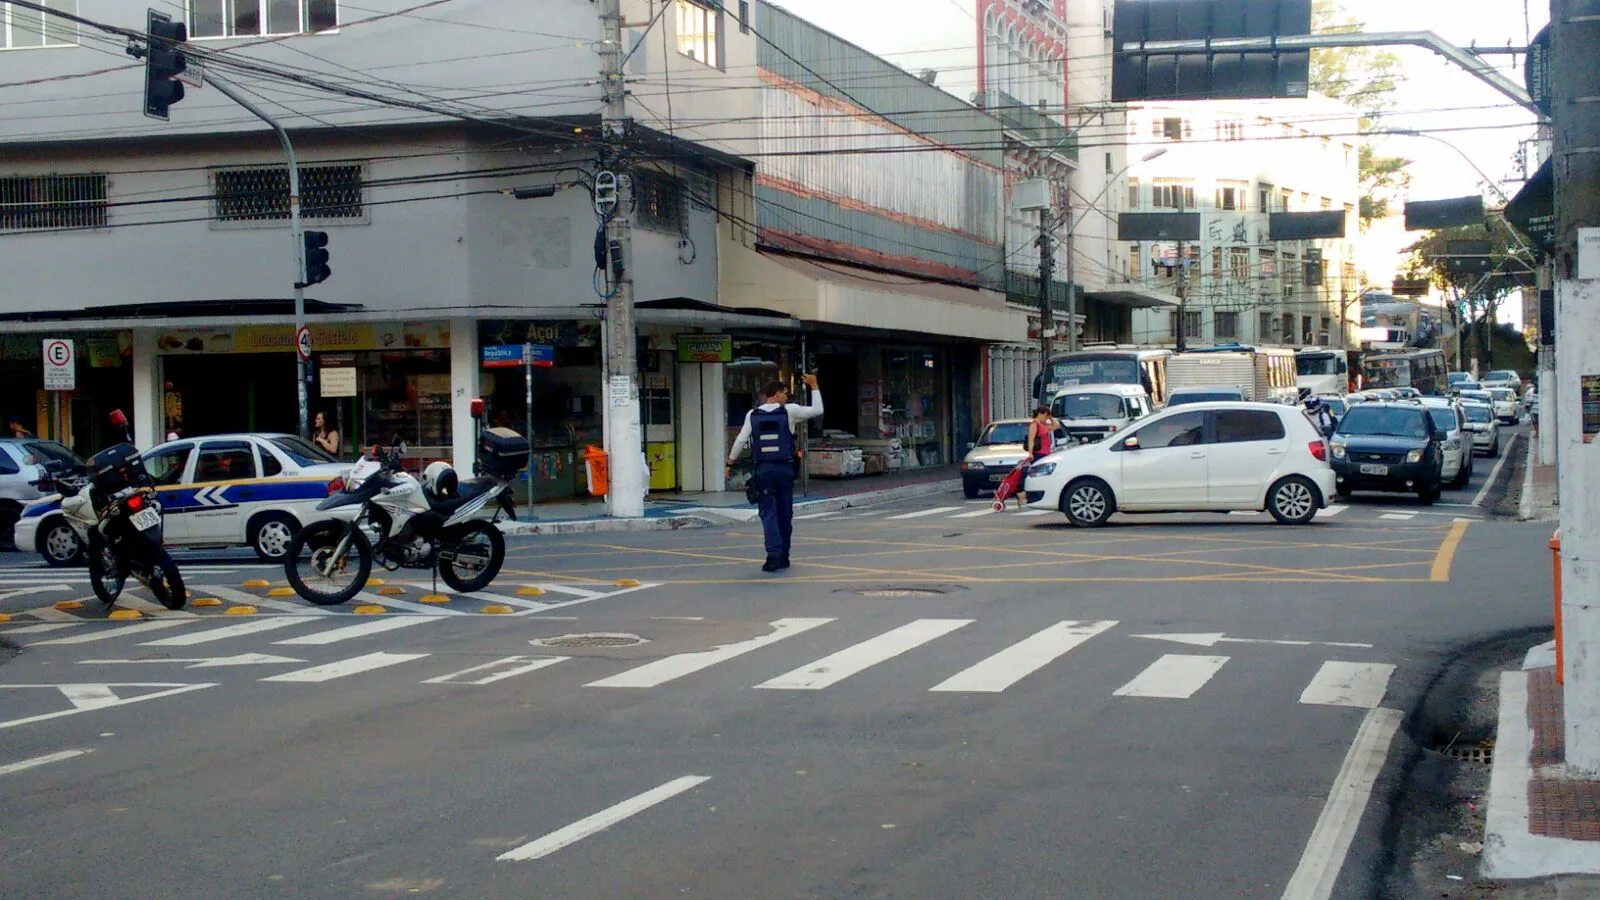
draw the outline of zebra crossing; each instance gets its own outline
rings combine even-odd
[[[981,505],[947,506],[907,510],[903,508],[831,510],[797,515],[794,521],[812,521],[821,520],[833,522],[868,520],[920,523],[935,520],[989,520],[993,521],[1032,520],[1048,517],[1061,518],[1058,511],[1046,509],[1017,509],[1013,501],[1003,510],[995,510],[990,500]],[[1436,504],[1442,507],[1457,507],[1449,510],[1417,510],[1377,506],[1351,505],[1338,503],[1318,511],[1315,519],[1322,521],[1348,515],[1353,519],[1382,522],[1425,521],[1439,517],[1448,518],[1481,517],[1481,510],[1469,504]],[[1222,513],[1164,514],[1202,517],[1224,515],[1232,519],[1260,522],[1273,522],[1271,515],[1264,511],[1241,510]],[[1140,516],[1140,520],[1159,517]]]
[[[769,623],[769,630],[752,638],[646,661],[544,652],[519,653],[453,670],[446,661],[457,657],[416,648],[374,648],[373,642],[399,630],[438,628],[448,617],[408,615],[349,624],[347,617],[283,616],[221,624],[194,617],[117,624],[63,636],[41,631],[28,648],[44,650],[94,645],[97,653],[119,640],[137,649],[137,659],[76,659],[76,665],[100,667],[138,662],[165,662],[216,667],[248,659],[253,670],[265,665],[290,668],[250,679],[273,685],[321,685],[370,675],[426,686],[485,687],[523,678],[558,678],[560,686],[581,690],[670,690],[672,685],[710,678],[715,685],[770,692],[820,692],[845,689],[874,670],[894,668],[897,683],[909,673],[928,682],[917,689],[933,695],[999,695],[1031,681],[1072,690],[1097,690],[1127,700],[1189,701],[1234,669],[1248,676],[1249,662],[1214,653],[1165,653],[1132,674],[1128,647],[1147,647],[1146,636],[1119,632],[1116,620],[1060,620],[1018,638],[976,638],[961,646],[953,663],[946,647],[931,665],[917,653],[978,623],[970,618],[914,618],[866,637],[850,620],[833,617],[780,618]],[[1305,705],[1371,709],[1383,701],[1394,665],[1350,660],[1306,660],[1306,672],[1321,664],[1305,684],[1283,694]],[[1089,643],[1138,638],[1110,647],[1114,677],[1106,678],[1104,653],[1087,665],[1073,666],[1073,653]],[[279,655],[307,648],[334,649],[333,658],[318,660]],[[169,659],[149,652],[176,649],[181,658]],[[239,654],[194,659],[194,652]]]

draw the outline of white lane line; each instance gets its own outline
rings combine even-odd
[[[1349,510],[1351,507],[1344,505],[1335,505],[1324,508],[1318,511],[1317,516],[1324,518],[1339,515]]]
[[[834,621],[834,618],[787,618],[771,622],[772,632],[747,640],[718,646],[710,650],[679,654],[661,659],[586,685],[587,686],[645,688],[653,687],[692,673]]]
[[[1511,456],[1517,440],[1520,435],[1513,435],[1510,441],[1502,451],[1499,459],[1482,486],[1471,502],[1473,506],[1481,506],[1489,491],[1497,481],[1503,467]]]
[[[218,586],[209,586],[202,589],[196,588],[190,593],[203,595],[202,590],[224,600],[246,605],[268,608],[300,615],[321,616],[339,615],[332,610],[309,604],[303,601],[287,602],[261,596],[236,589]]]
[[[86,708],[74,707],[69,709],[0,722],[0,729],[9,728],[76,715],[94,709],[101,709],[153,700],[217,686],[217,683],[203,683],[187,685],[173,685],[162,683],[151,683],[147,684],[119,684],[118,687],[165,687],[169,689],[126,699],[119,699],[115,704]],[[0,687],[24,687],[17,685],[0,685]],[[40,685],[29,685],[25,687],[40,687]]]
[[[460,610],[450,609],[442,606],[423,604],[391,597],[386,597],[363,591],[356,594],[354,598],[365,604],[374,604],[427,616],[461,616],[474,614]]]
[[[310,667],[260,679],[265,682],[319,683],[427,657],[426,653],[402,654],[378,652],[329,663]]]
[[[1417,513],[1384,513],[1379,516],[1380,519],[1387,520],[1407,521],[1415,518]]]
[[[0,635],[8,635],[43,633],[77,627],[78,623],[47,623],[30,625],[0,631]]]
[[[1031,509],[1016,513],[1017,517],[1036,517],[1056,514],[1057,510],[1039,509]]]
[[[233,625],[207,629],[202,631],[144,642],[140,646],[162,647],[189,646],[217,641],[319,621],[319,617],[305,616],[278,616],[278,617],[254,619]]]
[[[887,520],[902,520],[913,519],[947,513],[960,511],[963,507],[937,507],[929,509],[921,510],[912,512],[889,516]]]
[[[1040,631],[956,674],[930,689],[939,692],[1000,692],[1097,635],[1115,626],[1116,620],[1089,622],[1063,621]]]
[[[588,599],[594,599],[607,595],[603,592],[591,590],[571,585],[546,584],[526,585],[528,586],[539,587],[549,591],[558,592]]]
[[[197,620],[189,619],[163,619],[124,625],[107,626],[88,633],[33,642],[26,646],[32,647],[81,644],[122,637],[131,636],[191,623]]]
[[[1228,513],[1230,516],[1251,517],[1257,516],[1261,514],[1261,511],[1245,510],[1235,510]]]
[[[840,515],[844,511],[840,510],[835,510],[816,513],[812,513],[794,517],[796,521],[818,519],[836,516]]]
[[[294,637],[273,642],[278,645],[326,645],[414,626],[426,623],[439,621],[443,617],[429,616],[407,616],[393,618],[379,619],[354,625]]]
[[[1298,864],[1282,895],[1282,900],[1328,900],[1332,893],[1393,738],[1402,720],[1401,711],[1374,707],[1366,714],[1347,754]]]
[[[971,623],[972,619],[919,619],[859,643],[755,686],[764,689],[820,690]]]
[[[78,757],[93,752],[88,749],[75,749],[56,752],[5,765],[0,765],[0,776],[6,775],[45,765]]]
[[[957,519],[974,518],[997,514],[999,512],[990,507],[986,507],[975,511],[961,513],[951,516],[952,519]]]
[[[31,594],[71,590],[69,585],[58,580],[43,582],[33,579],[12,579],[8,578],[3,581],[9,585],[19,585],[5,590],[0,590],[0,600],[8,600],[20,596]]]
[[[1373,709],[1380,704],[1387,690],[1387,684],[1396,666],[1388,664],[1325,661],[1315,677],[1304,690],[1299,700],[1300,704],[1334,706]]]
[[[710,780],[710,776],[684,776],[638,795],[498,856],[496,861],[530,861],[542,858],[571,844],[600,832],[634,815]]]
[[[107,684],[70,684],[58,686],[60,691],[76,709],[95,709],[119,704],[120,699]]]
[[[465,669],[449,674],[426,679],[421,684],[445,684],[486,685],[554,665],[572,657],[546,657],[513,656]],[[458,680],[465,676],[478,674],[485,672],[494,672],[474,680]]]
[[[1230,657],[1180,654],[1167,654],[1153,663],[1132,680],[1113,692],[1115,696],[1144,697],[1174,699],[1188,699],[1200,689],[1229,661]]]

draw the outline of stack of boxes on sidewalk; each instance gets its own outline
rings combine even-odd
[[[897,472],[904,468],[916,468],[914,458],[909,461],[898,438],[880,439],[861,439],[840,431],[826,430],[821,440],[809,447],[807,457],[807,473],[814,477],[841,478]]]

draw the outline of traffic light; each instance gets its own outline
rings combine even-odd
[[[323,282],[331,276],[331,269],[328,264],[330,257],[327,247],[329,239],[327,232],[315,231],[305,231],[303,235],[305,268],[303,285],[308,286]]]
[[[148,44],[146,54],[145,115],[167,121],[169,107],[185,99],[184,85],[175,78],[187,70],[187,60],[182,45],[187,41],[187,28],[183,22],[174,22],[165,14],[150,9],[147,21]]]

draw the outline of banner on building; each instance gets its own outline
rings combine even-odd
[[[728,363],[733,361],[733,337],[728,334],[681,334],[676,336],[677,362],[682,363]]]

